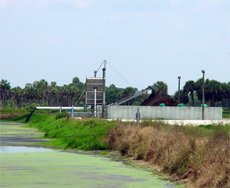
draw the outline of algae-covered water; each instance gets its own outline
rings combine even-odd
[[[149,172],[128,166],[121,162],[113,161],[110,159],[102,156],[94,155],[89,155],[82,153],[75,153],[63,152],[59,150],[54,150],[42,148],[38,148],[15,146],[1,146],[0,163],[0,187],[11,187],[24,188],[31,187],[36,188],[44,187],[48,188],[69,187],[125,187],[172,187],[175,185],[173,184],[155,177]],[[17,128],[26,129],[17,125],[9,125],[12,126],[18,126]],[[1,138],[5,137],[1,132]],[[16,137],[20,137],[18,133]],[[1,131],[3,126],[1,127]]]

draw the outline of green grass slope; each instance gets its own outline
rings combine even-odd
[[[28,126],[31,127],[36,127],[40,131],[45,133],[44,138],[51,138],[51,142],[43,144],[55,147],[59,147],[67,149],[68,148],[74,148],[84,150],[99,150],[108,149],[108,147],[101,141],[106,135],[109,129],[115,126],[117,124],[114,122],[110,122],[96,119],[82,120],[81,121],[67,118],[62,118],[56,119],[55,116],[48,116],[43,114],[35,113],[31,117]],[[27,118],[25,116],[21,116],[14,120],[23,121]]]

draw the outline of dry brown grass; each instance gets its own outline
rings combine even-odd
[[[111,148],[118,150],[122,155],[133,157],[134,159],[147,161],[161,166],[163,172],[168,173],[173,176],[175,181],[186,180],[188,182],[188,187],[230,187],[230,155],[229,136],[229,132],[219,126],[219,127],[212,130],[206,130],[203,128],[199,128],[179,126],[172,126],[166,125],[160,122],[154,124],[145,122],[140,126],[134,126],[120,125],[110,131],[105,141]]]

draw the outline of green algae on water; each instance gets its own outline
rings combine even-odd
[[[23,153],[1,154],[1,187],[25,187],[23,188],[31,187],[83,187],[158,187],[173,187],[174,185],[169,182],[163,181],[158,178],[152,176],[150,172],[148,172],[125,166],[122,162],[116,162],[104,157],[62,152],[56,150],[49,152]]]

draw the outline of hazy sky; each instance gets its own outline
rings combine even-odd
[[[118,87],[124,88],[130,86],[142,89],[158,81],[163,81],[168,84],[170,94],[174,94],[178,86],[178,76],[181,76],[181,88],[187,80],[196,80],[202,77],[201,69],[206,71],[205,77],[223,82],[230,82],[230,0],[0,0],[0,63],[0,79],[6,79],[10,82],[12,87],[19,86],[23,88],[26,83],[32,83],[37,80],[45,79],[49,82],[54,81],[61,86],[72,82],[73,77],[79,77],[80,81],[85,82],[86,77],[93,77],[94,71],[98,69],[103,60],[107,60],[106,85],[114,84]],[[101,77],[103,71],[99,71],[97,76]]]

